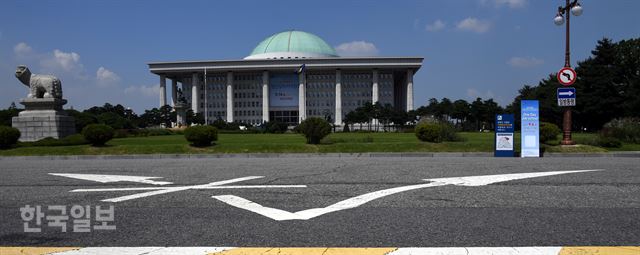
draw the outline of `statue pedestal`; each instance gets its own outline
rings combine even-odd
[[[61,108],[67,101],[63,99],[49,98],[25,98],[19,102],[25,106],[25,110],[19,113],[19,116],[12,118],[12,126],[18,129],[21,133],[20,141],[36,141],[48,137],[59,139],[75,133],[75,122],[73,117],[67,115]]]
[[[176,124],[178,127],[186,125],[186,111],[188,106],[185,103],[179,102],[174,106],[174,110],[176,111]]]

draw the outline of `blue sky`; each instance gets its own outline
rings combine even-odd
[[[417,73],[414,82],[416,108],[432,97],[473,100],[477,97],[493,98],[502,105],[508,104],[524,84],[537,84],[540,79],[559,69],[564,63],[564,27],[556,27],[551,20],[562,0],[506,0],[360,1],[187,1],[50,1],[4,0],[0,9],[0,109],[27,95],[27,90],[13,75],[17,64],[27,64],[34,73],[53,73],[62,79],[65,97],[74,108],[83,109],[106,102],[122,104],[139,112],[158,106],[158,77],[148,72],[146,63],[156,61],[242,59],[264,38],[279,31],[293,29],[316,33],[344,55],[421,56],[425,58],[422,69]],[[583,0],[584,15],[572,18],[572,63],[588,57],[597,40],[606,37],[616,40],[640,37],[640,0]]]

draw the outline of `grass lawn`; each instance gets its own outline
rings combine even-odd
[[[313,145],[305,144],[305,138],[298,134],[220,134],[216,145],[204,148],[198,148],[190,146],[182,135],[157,136],[114,139],[108,142],[108,146],[96,148],[86,145],[50,147],[22,147],[6,150],[0,150],[0,156],[23,155],[89,155],[112,154],[159,154],[212,153],[349,153],[372,152],[493,152],[493,133],[475,133],[459,133],[463,140],[459,142],[430,143],[420,142],[413,133],[334,133],[328,137],[329,144]],[[562,148],[558,146],[549,146],[547,152],[607,152],[603,148],[585,145],[571,148]],[[576,133],[573,138],[580,143],[586,143],[595,138],[595,134],[586,134]],[[626,144],[622,147],[615,150],[640,150],[640,145],[634,144]],[[520,135],[516,134],[515,149],[519,149]]]

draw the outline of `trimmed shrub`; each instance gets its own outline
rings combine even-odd
[[[297,127],[297,131],[305,136],[308,144],[319,144],[322,139],[323,138],[331,133],[332,126],[327,121],[322,118],[310,117],[301,122]]]
[[[87,141],[93,146],[103,146],[107,142],[113,138],[115,132],[113,128],[107,125],[103,124],[91,124],[82,129],[82,134]]]
[[[599,135],[603,137],[615,138],[623,142],[636,143],[640,143],[640,118],[624,118],[620,119],[615,119],[605,124]]]
[[[423,122],[425,123],[420,123],[416,126],[415,131],[416,136],[419,140],[429,142],[435,143],[439,143],[443,141],[443,139],[441,135],[442,131],[442,126],[437,123],[433,123]]]
[[[6,126],[0,126],[0,149],[10,148],[12,146],[16,144],[21,135],[19,130],[15,128]]]
[[[622,143],[619,139],[612,137],[599,137],[597,141],[599,146],[607,148],[618,148],[622,147]]]
[[[218,129],[212,126],[206,125],[202,125],[200,126],[191,126],[184,130],[184,135],[186,140],[192,143],[192,145],[200,147],[209,146],[213,141],[217,141],[218,135]]]
[[[451,124],[443,122],[431,121],[422,121],[416,125],[415,130],[416,137],[420,140],[423,141],[435,143],[439,143],[445,141],[459,141],[460,139],[455,128]]]
[[[266,129],[264,130],[268,133],[278,133],[278,134],[286,132],[288,128],[288,124],[282,122],[276,121],[272,121],[265,123],[266,125]]]
[[[540,138],[540,143],[545,143],[552,140],[556,140],[557,137],[561,132],[560,128],[556,125],[552,123],[545,122],[541,122],[540,125],[540,135],[539,140]]]

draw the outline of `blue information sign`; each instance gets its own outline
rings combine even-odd
[[[558,88],[557,91],[557,98],[558,106],[575,106],[576,104],[576,89],[572,87],[565,87],[563,88]]]
[[[522,100],[521,103],[521,157],[538,157],[540,156],[539,152],[540,148],[539,141],[539,104],[538,100]]]
[[[495,129],[495,144],[494,157],[514,157],[514,114],[496,114]]]
[[[568,87],[564,88],[558,88],[557,91],[557,98],[561,99],[562,98],[576,98],[576,92],[575,88],[571,87]]]

